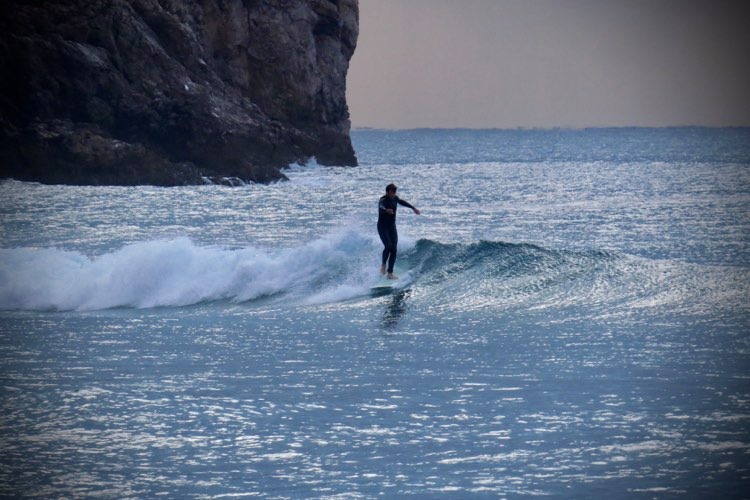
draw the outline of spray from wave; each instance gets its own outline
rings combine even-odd
[[[0,309],[43,310],[94,310],[122,307],[145,308],[165,306],[184,306],[207,301],[226,300],[242,302],[277,294],[308,301],[336,300],[363,293],[368,287],[366,278],[372,271],[376,241],[351,231],[344,231],[324,239],[315,240],[298,247],[273,251],[251,247],[236,249],[199,246],[187,238],[150,241],[128,245],[118,250],[93,258],[78,253],[56,249],[17,248],[0,250]]]

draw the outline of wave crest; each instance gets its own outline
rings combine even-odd
[[[186,238],[140,242],[94,258],[75,252],[52,249],[22,248],[0,249],[0,310],[95,310],[123,307],[140,308],[185,306],[210,301],[244,302],[264,298],[289,304],[310,304],[335,302],[369,295],[370,287],[378,278],[377,270],[382,246],[376,236],[353,229],[345,229],[295,247],[282,249],[236,248],[200,246]],[[747,309],[748,277],[750,271],[655,261],[601,251],[552,250],[533,245],[486,241],[448,244],[426,239],[414,242],[405,238],[401,244],[399,261],[408,268],[409,286],[421,289],[416,301],[433,312],[519,309],[528,312],[549,312],[556,315],[578,311],[614,318],[645,308],[656,308],[688,314],[707,309]]]
[[[281,293],[306,296],[324,289],[345,285],[367,269],[363,261],[372,254],[374,242],[353,232],[344,232],[326,239],[315,240],[296,248],[273,251],[250,247],[237,249],[198,246],[188,238],[149,241],[129,245],[93,259],[79,253],[55,249],[20,248],[0,249],[0,309],[43,310],[94,310],[121,307],[146,308],[164,306],[184,306],[212,300],[228,300],[240,302]]]

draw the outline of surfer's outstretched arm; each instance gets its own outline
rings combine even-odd
[[[413,210],[415,214],[420,215],[421,212],[415,207],[409,203],[404,200],[397,198],[396,200],[400,205],[404,206]]]

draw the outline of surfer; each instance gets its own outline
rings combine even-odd
[[[386,188],[386,194],[379,199],[379,213],[377,227],[380,238],[384,245],[384,249],[382,255],[382,264],[380,270],[380,274],[386,274],[386,263],[387,265],[387,279],[395,279],[399,278],[394,274],[394,265],[396,260],[398,236],[396,226],[396,211],[399,204],[412,209],[415,214],[419,215],[420,211],[409,203],[401,199],[396,195],[397,187],[391,183]]]

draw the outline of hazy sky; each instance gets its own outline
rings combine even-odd
[[[542,127],[710,125],[750,125],[750,1],[692,0],[360,0],[360,35],[347,80],[348,102],[353,126],[399,128],[426,127]]]

